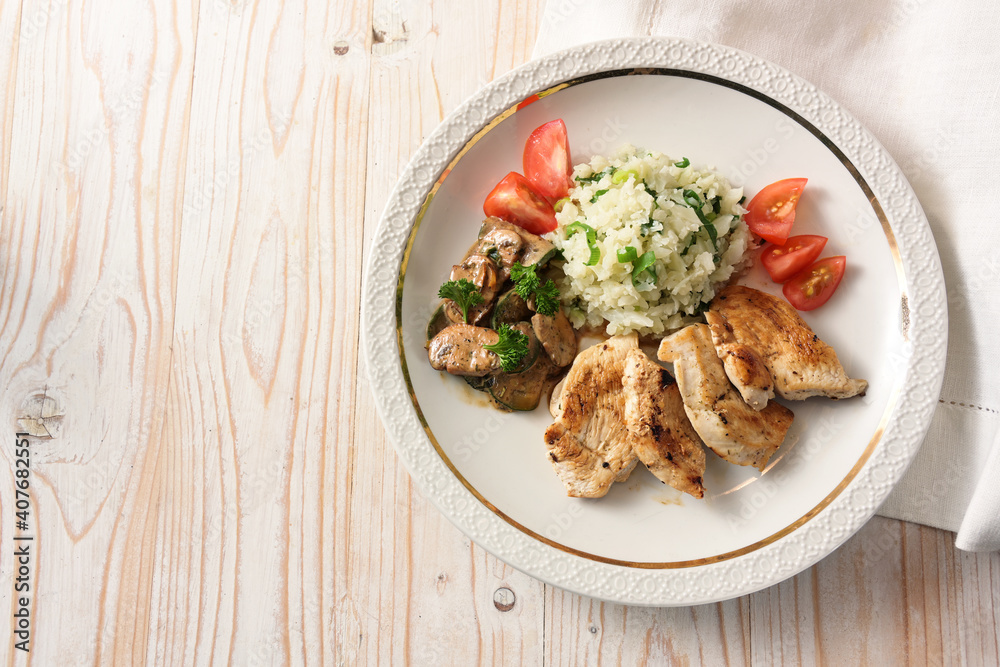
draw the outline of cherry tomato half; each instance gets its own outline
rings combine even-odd
[[[762,189],[750,202],[745,219],[750,230],[755,234],[778,245],[784,245],[788,236],[795,218],[795,208],[807,182],[807,178],[792,178],[775,182]]]
[[[572,168],[569,151],[567,129],[562,118],[544,124],[533,131],[526,142],[523,155],[523,168],[525,177],[530,181],[536,192],[552,200],[556,200],[565,197],[572,186]]]
[[[774,245],[768,246],[761,255],[761,262],[773,281],[780,283],[785,282],[817,259],[828,241],[827,237],[816,235],[799,235],[788,238],[784,246]]]
[[[534,190],[526,178],[516,172],[510,172],[495,187],[487,197],[484,204],[484,211],[487,216],[494,216],[516,225],[532,233],[540,235],[554,230],[557,226],[555,215],[552,205]]]
[[[812,310],[821,306],[827,302],[840,284],[846,267],[846,256],[835,256],[821,259],[801,271],[785,284],[782,291],[786,299],[797,309],[803,311]]]

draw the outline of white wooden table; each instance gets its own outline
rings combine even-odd
[[[543,0],[499,2],[282,1],[0,0],[0,187],[0,400],[6,473],[0,483],[0,617],[8,619],[0,644],[7,664],[153,663],[158,664],[473,664],[691,663],[998,664],[1000,556],[956,552],[952,533],[878,518],[824,562],[779,586],[728,603],[681,609],[634,609],[571,595],[516,572],[470,543],[417,493],[384,437],[358,356],[361,266],[389,191],[408,158],[444,115],[487,82],[530,58]],[[31,654],[14,649],[17,535],[33,535],[30,571]],[[16,432],[31,432],[30,529],[15,528]]]

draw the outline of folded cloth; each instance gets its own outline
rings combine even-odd
[[[929,219],[944,268],[949,304],[949,350],[941,397],[932,424],[918,456],[879,514],[959,532],[955,544],[966,551],[1000,550],[1000,376],[984,355],[1000,324],[998,303],[1000,227],[985,194],[1000,183],[1000,50],[996,44],[1000,15],[987,0],[958,3],[931,2],[927,0],[853,0],[805,6],[791,0],[662,0],[654,3],[635,0],[548,0],[534,53],[537,57],[582,43],[607,38],[659,35],[713,42],[742,49],[782,66],[817,85],[857,117],[893,155],[913,187]]]

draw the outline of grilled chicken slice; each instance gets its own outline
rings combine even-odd
[[[546,430],[544,438],[551,463],[571,497],[600,497],[605,495],[613,482],[625,480],[637,461],[630,444],[630,437],[624,421],[624,402],[623,375],[628,352],[639,348],[635,333],[627,336],[617,336],[581,352],[576,358],[565,380],[559,399],[561,410],[554,423]]]
[[[714,298],[706,315],[716,340],[731,340],[756,352],[772,376],[776,393],[785,399],[798,400],[814,396],[825,396],[833,398],[847,398],[864,394],[868,385],[867,381],[849,378],[831,346],[820,340],[792,306],[781,299],[748,287],[734,285],[725,288]]]
[[[737,388],[747,405],[758,411],[763,409],[774,395],[774,384],[771,374],[763,360],[755,349],[737,341],[731,328],[725,325],[725,318],[715,312],[709,311],[705,314],[718,355],[723,362],[725,371],[733,385]]]
[[[695,323],[660,341],[658,356],[661,360],[673,362],[678,387],[688,416],[694,429],[708,447],[722,458],[737,465],[748,465],[763,470],[768,461],[781,444],[792,422],[793,412],[773,401],[760,411],[753,410],[743,400],[727,378],[722,361],[718,357],[707,325]]]
[[[500,357],[482,346],[497,344],[500,335],[494,330],[466,324],[453,324],[440,331],[428,344],[428,354],[431,365],[437,370],[444,370],[455,375],[480,377],[501,368]]]
[[[578,347],[575,331],[560,307],[554,317],[537,313],[531,317],[531,322],[535,335],[541,343],[549,357],[556,366],[565,367],[572,363],[576,355]]]
[[[565,376],[554,386],[549,402],[549,411],[553,419],[558,419],[561,413],[561,400],[562,390],[565,383]]]
[[[684,410],[684,405],[674,378],[666,370],[650,359],[640,350],[631,350],[628,355],[623,378],[625,394],[625,418],[633,449],[639,460],[660,480],[678,490],[701,499],[704,494],[702,479],[705,468],[705,455],[701,440],[693,428]]]
[[[468,314],[468,322],[472,324],[479,324],[485,321],[492,308],[494,300],[502,283],[497,266],[488,256],[473,254],[463,260],[462,264],[454,265],[449,279],[455,281],[466,279],[473,283],[478,287],[483,299],[480,304],[469,309]],[[447,299],[445,303],[445,313],[449,320],[455,323],[465,323],[461,310],[454,301]]]

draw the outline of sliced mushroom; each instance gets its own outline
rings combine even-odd
[[[478,253],[489,257],[497,262],[502,282],[509,278],[511,268],[520,256],[522,248],[524,244],[521,236],[514,231],[502,229],[493,229],[485,234],[479,243]]]
[[[483,376],[502,367],[500,359],[494,352],[484,349],[483,345],[495,345],[500,338],[495,330],[464,324],[453,324],[439,332],[430,342],[428,348],[429,361],[435,370],[445,370],[453,375],[470,376]]]
[[[551,360],[556,366],[565,367],[572,363],[578,351],[578,345],[574,329],[560,308],[555,315],[551,316],[538,313],[532,316],[531,321],[534,332]]]
[[[468,322],[472,324],[479,324],[484,321],[491,310],[499,288],[502,283],[497,266],[491,259],[483,255],[473,254],[468,257],[460,264],[454,265],[451,273],[450,280],[455,281],[466,279],[473,283],[478,287],[483,300],[480,304],[469,309],[468,316]],[[456,323],[465,323],[461,310],[452,300],[446,300],[445,312],[450,321]]]

